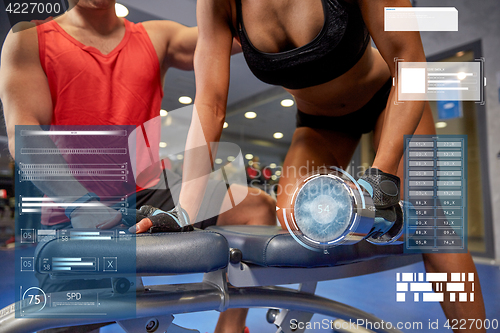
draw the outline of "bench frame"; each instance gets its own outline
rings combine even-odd
[[[115,318],[116,322],[127,332],[148,332],[145,327],[149,324],[158,326],[155,332],[179,333],[198,332],[180,327],[172,323],[174,318],[171,314],[214,310],[224,311],[230,308],[241,308],[262,307],[281,310],[268,312],[268,320],[276,325],[279,333],[301,333],[305,330],[299,329],[292,331],[290,327],[290,319],[296,319],[307,323],[315,313],[345,320],[367,319],[374,323],[381,322],[379,318],[353,307],[315,295],[316,286],[318,281],[337,279],[379,272],[411,264],[421,260],[421,255],[399,255],[379,258],[340,266],[315,268],[292,268],[264,267],[242,262],[236,263],[229,263],[229,267],[204,274],[202,283],[194,283],[150,286],[144,287],[141,277],[126,277],[130,280],[135,280],[135,289],[128,292],[136,292],[136,318],[124,317]],[[0,318],[0,327],[2,332],[31,332],[48,328],[81,325],[100,322],[108,322],[109,318],[104,319],[94,318],[15,318],[14,303],[4,309]],[[106,305],[119,308],[120,301],[126,296],[114,290],[109,290],[110,296]],[[299,290],[272,286],[299,283]],[[376,333],[401,332],[395,329],[388,330],[380,329]],[[233,287],[229,287],[226,275],[230,282]]]
[[[351,306],[315,295],[318,281],[334,280],[384,271],[408,265],[423,260],[421,255],[402,255],[379,256],[363,261],[329,267],[307,268],[285,267],[265,267],[246,262],[231,259],[229,255],[227,267],[204,274],[202,282],[148,286],[143,285],[142,276],[128,275],[121,276],[100,274],[97,278],[112,277],[112,288],[79,290],[83,294],[100,292],[99,302],[104,309],[111,308],[119,314],[112,318],[128,333],[144,332],[148,333],[157,332],[180,333],[198,332],[173,325],[173,314],[215,310],[221,312],[231,308],[248,308],[257,307],[270,308],[266,319],[277,326],[277,333],[303,333],[305,329],[291,329],[290,324],[292,319],[302,322],[309,322],[315,313],[347,321],[368,320],[373,323],[382,322],[379,318]],[[43,312],[49,317],[39,318],[15,318],[15,307],[21,304],[12,304],[0,311],[0,332],[27,333],[51,328],[83,325],[110,321],[110,317],[59,318],[56,308],[48,308]],[[77,275],[51,274],[52,279],[96,279],[95,275]],[[130,295],[135,296],[136,306],[135,316],[131,317],[130,312],[119,310],[124,308],[125,300],[130,301]],[[380,329],[373,331],[379,333],[399,333],[399,329]],[[299,283],[299,289],[286,288],[274,286]],[[118,287],[120,281],[128,287],[124,290]],[[228,249],[232,254],[234,249]],[[52,311],[55,317],[50,317]],[[153,275],[166,275],[161,273]]]

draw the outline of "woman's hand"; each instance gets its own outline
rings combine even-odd
[[[395,223],[402,224],[403,218],[400,203],[400,180],[397,176],[383,172],[375,168],[368,168],[363,175],[358,181],[359,185],[366,189],[372,198],[375,209],[375,222],[376,224],[372,232],[372,236],[376,236],[374,233],[381,235],[388,231]]]

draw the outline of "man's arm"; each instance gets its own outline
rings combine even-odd
[[[171,24],[172,34],[169,43],[167,58],[166,58],[170,66],[184,70],[194,70],[194,51],[196,47],[198,38],[198,27],[186,27],[180,24],[174,22],[170,22]],[[233,38],[231,53],[233,55],[242,52],[241,45],[237,39]]]
[[[198,27],[188,27],[173,21],[148,21],[143,23],[154,46],[161,63],[163,75],[168,68],[174,67],[183,70],[190,71],[194,69],[194,53],[197,45],[198,37]],[[233,55],[242,52],[238,39],[233,39],[231,54]]]
[[[197,27],[187,27],[181,24],[172,21],[160,20],[141,22],[146,30],[158,56],[161,67],[162,77],[166,72],[168,68],[173,67],[183,70],[193,70],[193,59],[197,41],[198,33]]]
[[[37,32],[34,24],[22,22],[10,31],[4,43],[1,56],[0,79],[0,97],[3,105],[9,144],[9,150],[12,156],[15,157],[15,125],[49,125],[52,117],[52,102],[47,78],[42,68],[39,57]]]
[[[15,157],[15,125],[31,125],[35,126],[50,125],[52,117],[52,103],[50,91],[46,75],[42,68],[39,57],[37,32],[34,24],[24,22],[13,28],[15,33],[11,30],[6,39],[2,50],[0,74],[0,99],[2,100],[11,156]],[[106,228],[116,225],[121,219],[121,214],[114,210],[98,203],[97,209],[100,213],[92,217],[76,210],[71,216],[72,227],[94,227],[99,224]],[[67,197],[66,202],[72,202],[88,193],[87,189],[75,180],[69,187],[66,182],[56,182],[32,181],[43,193],[51,197]],[[67,164],[62,155],[53,155],[37,155],[35,163]],[[40,147],[56,147],[48,135],[37,139],[36,144]],[[23,145],[23,141],[17,143]]]
[[[167,52],[165,60],[169,67],[174,67],[183,70],[193,70],[194,68],[193,64],[194,56],[194,52],[197,44],[198,34],[198,27],[187,27],[175,22],[169,21],[167,26],[169,36],[168,41]]]

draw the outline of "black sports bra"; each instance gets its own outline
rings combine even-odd
[[[318,35],[309,43],[294,49],[277,53],[268,53],[260,51],[253,46],[247,35],[243,22],[241,0],[235,0],[237,8],[237,19],[238,33],[245,58],[248,65],[253,74],[262,81],[273,85],[277,85],[292,89],[299,89],[321,84],[333,80],[346,72],[354,66],[362,56],[370,40],[370,36],[362,18],[361,12],[357,6],[343,3],[339,0],[322,0],[324,15],[324,25]]]

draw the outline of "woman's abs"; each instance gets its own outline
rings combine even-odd
[[[287,91],[293,95],[296,101],[298,109],[305,113],[316,115],[335,116],[342,116],[353,112],[359,109],[367,103],[372,97],[386,82],[390,75],[390,71],[386,63],[378,51],[374,48],[368,47],[363,56],[357,64],[347,72],[341,76],[324,84],[297,90],[287,89]]]

